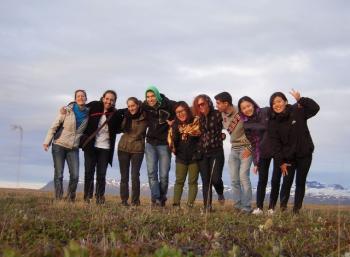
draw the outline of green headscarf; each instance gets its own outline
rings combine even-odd
[[[150,86],[146,89],[145,94],[146,99],[147,97],[147,92],[151,91],[152,92],[153,92],[156,97],[158,103],[161,104],[162,100],[162,98],[160,94],[158,89],[154,86]]]

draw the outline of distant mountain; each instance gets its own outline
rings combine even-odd
[[[338,184],[327,185],[316,181],[306,181],[306,190],[304,202],[306,203],[323,204],[350,204],[350,189],[344,188],[342,185]],[[106,184],[106,194],[119,195],[120,185],[119,181],[115,179],[107,179]],[[148,183],[142,183],[141,186],[141,195],[150,196],[150,192]],[[53,181],[51,181],[39,190],[44,191],[54,191],[54,186]],[[225,186],[224,193],[227,199],[232,198],[232,190],[229,186]],[[83,181],[79,181],[77,192],[83,192]],[[173,196],[173,185],[169,185],[168,196],[169,198]],[[197,198],[202,200],[202,188],[200,184],[199,186]],[[271,189],[270,185],[268,185],[265,199],[269,199],[269,196]],[[293,199],[295,192],[295,186],[293,185],[291,192],[291,200]],[[185,185],[183,196],[184,198],[187,194],[187,188]],[[68,181],[64,181],[64,187],[66,191],[68,185]],[[253,196],[255,199],[256,192],[256,188],[253,188]]]

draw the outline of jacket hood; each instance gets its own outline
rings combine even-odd
[[[147,100],[147,92],[151,91],[152,92],[155,94],[156,98],[158,103],[161,104],[163,99],[162,98],[162,97],[158,89],[154,86],[150,86],[146,89],[145,93],[145,97]]]

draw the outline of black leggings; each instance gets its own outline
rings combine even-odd
[[[258,186],[256,192],[256,207],[262,209],[263,209],[264,205],[265,196],[266,192],[266,188],[269,175],[269,171],[270,165],[272,158],[261,158],[259,162],[259,168],[258,173],[259,177]],[[272,190],[271,188],[271,197],[273,193],[274,194],[276,195],[276,190],[277,192],[277,197],[273,197],[271,198],[276,198],[276,202],[277,201],[279,189],[280,184],[278,179],[278,183],[273,184],[273,178],[271,181]],[[281,173],[279,167],[276,167],[275,163],[274,162],[272,177],[278,175],[278,173]]]
[[[202,185],[204,205],[206,207],[211,206],[212,202],[212,187],[213,185],[218,195],[222,195],[224,188],[222,179],[222,175],[224,164],[225,159],[223,151],[220,151],[215,153],[204,155],[202,159],[198,162],[199,166],[200,173],[202,180]],[[213,165],[215,160],[215,166]],[[209,195],[209,201],[207,200]]]
[[[281,208],[286,210],[290,194],[291,187],[294,179],[294,175],[296,174],[296,186],[295,193],[294,206],[293,211],[297,211],[301,209],[305,193],[306,178],[310,168],[312,160],[312,155],[300,158],[296,158],[295,162],[292,162],[288,169],[288,175],[284,176],[280,194]]]

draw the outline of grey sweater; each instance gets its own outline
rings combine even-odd
[[[234,148],[235,149],[243,147],[249,147],[250,149],[250,143],[246,136],[244,132],[243,122],[238,112],[238,108],[235,106],[233,106],[233,111],[229,113],[224,113],[222,112],[223,123],[223,127],[227,130],[230,135],[230,141],[233,149]]]

